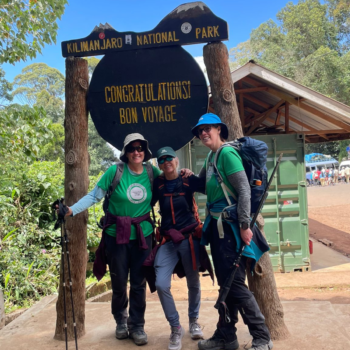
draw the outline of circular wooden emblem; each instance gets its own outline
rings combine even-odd
[[[93,74],[89,88],[88,99],[88,106],[92,119],[99,134],[108,142],[121,151],[124,139],[127,134],[139,132],[148,140],[153,155],[161,147],[170,146],[177,150],[182,147],[193,138],[191,129],[197,122],[200,116],[207,112],[208,102],[208,94],[206,81],[204,75],[199,66],[190,54],[180,47],[172,47],[119,52],[105,55],[98,64]]]

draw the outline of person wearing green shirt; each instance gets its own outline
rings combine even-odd
[[[227,278],[231,274],[232,268],[238,254],[238,249],[244,241],[245,246],[256,246],[257,238],[250,228],[250,186],[244,169],[242,160],[238,152],[232,147],[222,147],[228,137],[228,128],[216,114],[208,113],[200,118],[196,126],[192,129],[192,133],[201,140],[203,144],[211,150],[198,177],[206,177],[206,188],[208,215],[203,227],[202,244],[209,243],[218,284],[222,288]],[[244,249],[235,277],[225,302],[231,318],[230,323],[220,317],[214,334],[211,338],[199,341],[198,346],[200,350],[216,350],[220,349],[233,350],[240,348],[237,339],[235,325],[238,321],[238,313],[239,311],[253,338],[251,350],[270,350],[273,346],[265,320],[254,297],[245,284],[247,254]],[[237,221],[231,222],[224,220],[218,220],[223,209],[229,205],[218,179],[217,171],[223,176],[223,181],[237,199]],[[217,170],[214,167],[214,159],[216,152],[220,149],[217,165]],[[218,225],[224,229],[219,236]]]
[[[150,180],[144,163],[152,157],[147,141],[141,134],[135,133],[126,136],[123,149],[120,156],[121,161],[125,163],[123,173],[119,183],[110,197],[108,208],[108,215],[113,218],[121,219],[120,224],[124,227],[117,227],[115,223],[107,227],[103,235],[106,258],[110,273],[112,285],[112,313],[117,323],[116,332],[116,339],[131,338],[138,345],[143,345],[148,343],[147,335],[144,331],[146,300],[146,282],[142,267],[143,262],[151,252],[153,227],[149,219],[152,195]],[[112,165],[101,178],[94,190],[68,209],[67,216],[74,216],[104,198],[108,189],[111,184],[116,173],[117,165]],[[139,218],[147,215],[148,219],[136,224],[130,224],[130,220]],[[161,173],[158,168],[152,166],[154,179]],[[124,244],[118,244],[119,233],[123,234]],[[127,283],[130,274],[130,284],[129,301],[127,293]],[[136,232],[142,232],[142,237],[138,236]],[[126,309],[130,302],[129,310]],[[138,224],[141,229],[137,230]]]

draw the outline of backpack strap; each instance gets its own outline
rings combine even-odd
[[[152,165],[150,163],[146,163],[146,169],[149,179],[151,187],[151,191],[153,192],[153,185],[154,177]]]
[[[228,194],[230,194],[235,201],[237,202],[237,197],[224,182],[223,179],[223,178],[219,171],[218,172],[217,163],[218,157],[221,151],[224,147],[233,147],[229,144],[225,144],[221,146],[217,151],[214,158],[214,164],[213,162],[214,169],[218,177],[219,184],[220,184],[226,199],[229,205],[232,205],[232,203],[230,199]]]

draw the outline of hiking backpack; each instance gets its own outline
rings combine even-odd
[[[222,175],[219,172],[217,168],[217,161],[221,150],[225,147],[232,147],[238,152],[242,159],[245,172],[246,173],[251,190],[251,213],[253,214],[257,209],[267,186],[267,170],[266,166],[268,147],[266,143],[249,137],[242,137],[242,138],[232,141],[224,143],[217,151],[214,160],[214,170],[218,177],[218,180],[222,188],[229,205],[232,204],[229,198],[228,193],[233,197],[237,203],[237,198],[231,190],[224,184]],[[210,160],[210,154],[208,158]]]
[[[109,203],[110,198],[118,184],[120,183],[124,171],[125,165],[126,164],[122,162],[118,162],[116,165],[116,172],[112,181],[106,193],[103,205],[103,210],[105,214],[100,220],[101,221],[97,224],[99,228],[103,229],[105,217],[106,217],[108,211]],[[152,166],[150,163],[146,163],[146,169],[149,179],[151,187],[151,191],[153,191],[153,182],[154,178]]]
[[[202,230],[203,224],[200,219],[198,211],[198,207],[194,196],[194,192],[191,195],[191,203],[189,200],[187,201],[189,208],[192,212],[196,221],[199,224],[195,230],[194,236],[201,239],[202,234]],[[186,188],[189,188],[189,179],[183,176],[179,175],[182,179],[182,192],[179,192],[168,194],[172,199],[172,195],[177,196],[183,196],[187,197],[187,193]],[[165,195],[164,191],[165,189],[165,179],[162,175],[158,177],[159,185],[157,190],[163,198]],[[156,232],[156,236],[158,243],[161,237],[160,230],[160,219],[158,225]],[[175,213],[172,213],[173,220],[175,220]]]

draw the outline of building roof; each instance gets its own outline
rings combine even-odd
[[[293,81],[254,62],[251,61],[231,73],[241,118],[243,122],[242,114],[244,118],[244,135],[286,133],[301,133],[305,135],[305,141],[311,143],[332,141],[350,138],[350,107]]]

